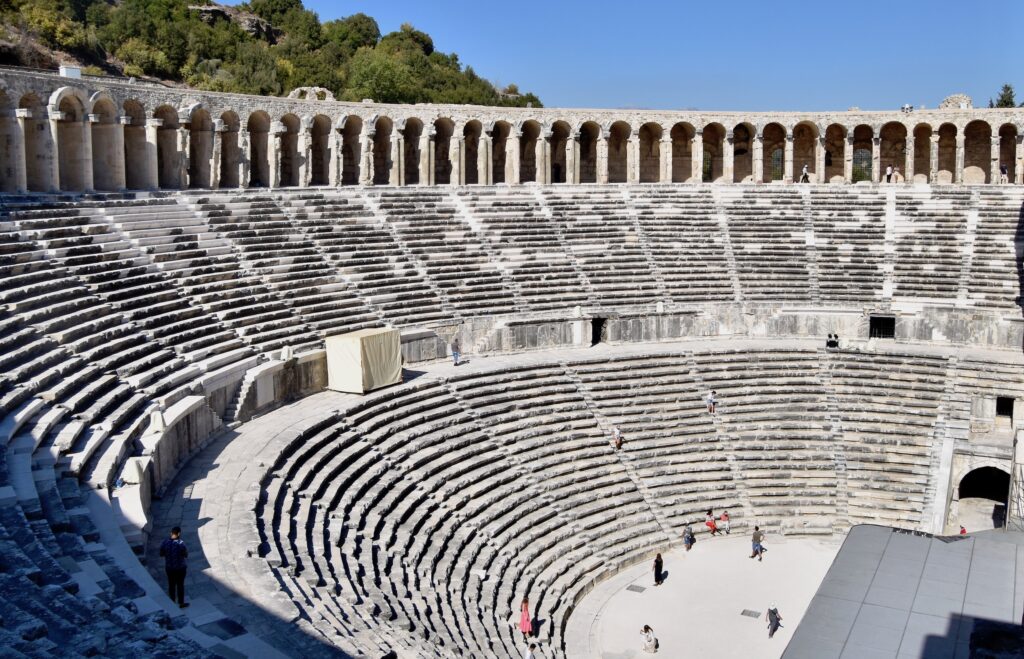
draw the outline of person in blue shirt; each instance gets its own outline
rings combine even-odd
[[[180,527],[175,527],[171,529],[170,538],[164,540],[160,547],[159,555],[165,558],[165,569],[168,577],[169,593],[172,601],[176,599],[181,609],[189,606],[185,601],[184,585],[187,568],[186,561],[188,554],[187,547],[180,537],[181,533]]]

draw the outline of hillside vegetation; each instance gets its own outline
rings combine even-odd
[[[330,88],[338,99],[410,103],[425,102],[520,106],[541,104],[534,94],[520,94],[514,84],[500,89],[460,62],[457,54],[436,51],[431,36],[406,24],[400,30],[382,36],[375,19],[361,13],[323,23],[298,0],[255,0],[232,7],[182,0],[123,0],[115,3],[93,0],[0,0],[3,31],[0,35],[0,63],[47,67],[73,60],[87,67],[86,72],[152,77],[208,90],[279,96],[300,85]]]

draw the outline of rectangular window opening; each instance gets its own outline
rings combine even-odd
[[[996,397],[996,416],[1001,417],[1012,418],[1013,416],[1015,399],[1011,397]]]
[[[871,316],[869,320],[869,338],[895,339],[895,316]]]

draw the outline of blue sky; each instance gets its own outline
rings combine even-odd
[[[458,53],[463,64],[470,64],[481,76],[537,93],[547,106],[583,107],[696,108],[714,110],[796,110],[891,109],[906,103],[935,107],[948,93],[965,92],[981,106],[1007,81],[1015,86],[1019,103],[1024,101],[1024,52],[1020,49],[1024,10],[1023,0],[861,0],[857,2],[786,0],[695,2],[688,0],[660,0],[626,2],[558,0],[431,0],[348,1],[304,0],[324,21],[361,11],[374,17],[385,34],[408,22],[431,35],[438,50]]]

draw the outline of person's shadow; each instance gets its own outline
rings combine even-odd
[[[670,574],[668,570],[662,570],[661,579],[661,583],[663,584],[668,581],[669,575]]]

